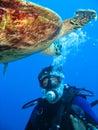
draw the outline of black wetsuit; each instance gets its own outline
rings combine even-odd
[[[66,106],[66,104],[63,103],[65,103],[64,99],[61,98],[57,103],[53,104],[48,103],[45,99],[40,102],[34,109],[29,120],[27,125],[25,129],[26,130],[57,130],[56,128],[57,124],[58,126],[58,119],[56,121],[56,118],[58,118],[58,113],[60,113],[60,111],[62,111],[60,107],[61,105],[64,106],[65,106],[63,112],[64,113],[59,114],[59,116],[61,116],[61,119],[59,119],[60,120],[59,124],[60,128],[58,130],[74,130],[69,116],[71,114],[75,114],[72,109],[72,104],[75,105],[76,105],[82,108],[82,109],[85,114],[86,121],[89,122],[93,123],[94,125],[98,125],[98,119],[95,114],[90,105],[87,101],[86,99],[81,96],[75,96],[72,101],[71,106],[68,102]]]

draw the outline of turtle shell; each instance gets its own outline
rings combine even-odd
[[[0,0],[0,62],[3,63],[7,63],[11,61],[17,60],[21,58],[25,57],[32,54],[43,50],[49,46],[52,42],[54,42],[58,35],[60,31],[62,25],[62,21],[60,17],[54,12],[46,8],[44,8],[38,5],[28,2],[23,2],[19,0]]]

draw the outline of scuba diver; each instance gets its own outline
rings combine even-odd
[[[94,93],[90,91],[83,88],[77,88],[77,87],[62,83],[64,82],[64,75],[61,67],[55,68],[54,66],[50,66],[45,68],[40,72],[40,73],[38,77],[39,83],[42,90],[43,97],[36,99],[27,103],[23,106],[23,109],[27,108],[36,104],[37,104],[34,108],[30,118],[25,128],[25,130],[98,130],[98,118],[92,109],[92,106],[98,104],[98,100],[94,101],[93,103],[89,104],[87,100],[87,96],[92,96],[93,94]]]

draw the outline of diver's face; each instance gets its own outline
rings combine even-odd
[[[63,90],[64,86],[61,81],[61,78],[60,80],[56,77],[53,76],[53,77],[48,78],[48,77],[43,80],[43,85],[42,89],[43,97],[44,98],[50,103],[53,104],[57,102],[57,100],[58,102],[61,97],[62,97],[63,93]]]

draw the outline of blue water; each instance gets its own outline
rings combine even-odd
[[[49,65],[54,61],[54,57],[44,55],[40,54],[36,54],[31,56],[15,62],[9,63],[5,76],[4,77],[2,73],[3,71],[3,66],[4,65],[0,64],[0,130],[24,130],[24,128],[29,118],[33,108],[29,108],[25,110],[21,109],[22,105],[31,100],[41,96],[41,90],[38,83],[37,76],[41,69]],[[65,76],[65,82],[78,87],[84,87],[91,90],[95,93],[95,97],[87,99],[91,102],[91,101],[95,99],[98,98],[98,45],[98,21],[93,20],[88,24],[80,30],[73,33],[66,39],[66,36],[63,40],[68,42],[72,42],[73,46],[69,45],[69,48],[66,48],[66,51],[70,52],[64,54],[65,60],[63,63],[63,69]],[[61,17],[62,19],[66,19],[74,16],[75,11],[81,8],[84,9],[94,9],[98,14],[98,0],[72,0],[68,1],[66,0],[59,0],[55,1],[51,0],[33,0],[32,2],[42,5],[51,9],[58,13]],[[94,110],[98,116],[98,107],[97,105],[94,109]],[[73,42],[71,38],[75,38]],[[77,42],[77,37],[79,34],[78,40]],[[82,32],[82,36],[81,38],[81,34]]]

